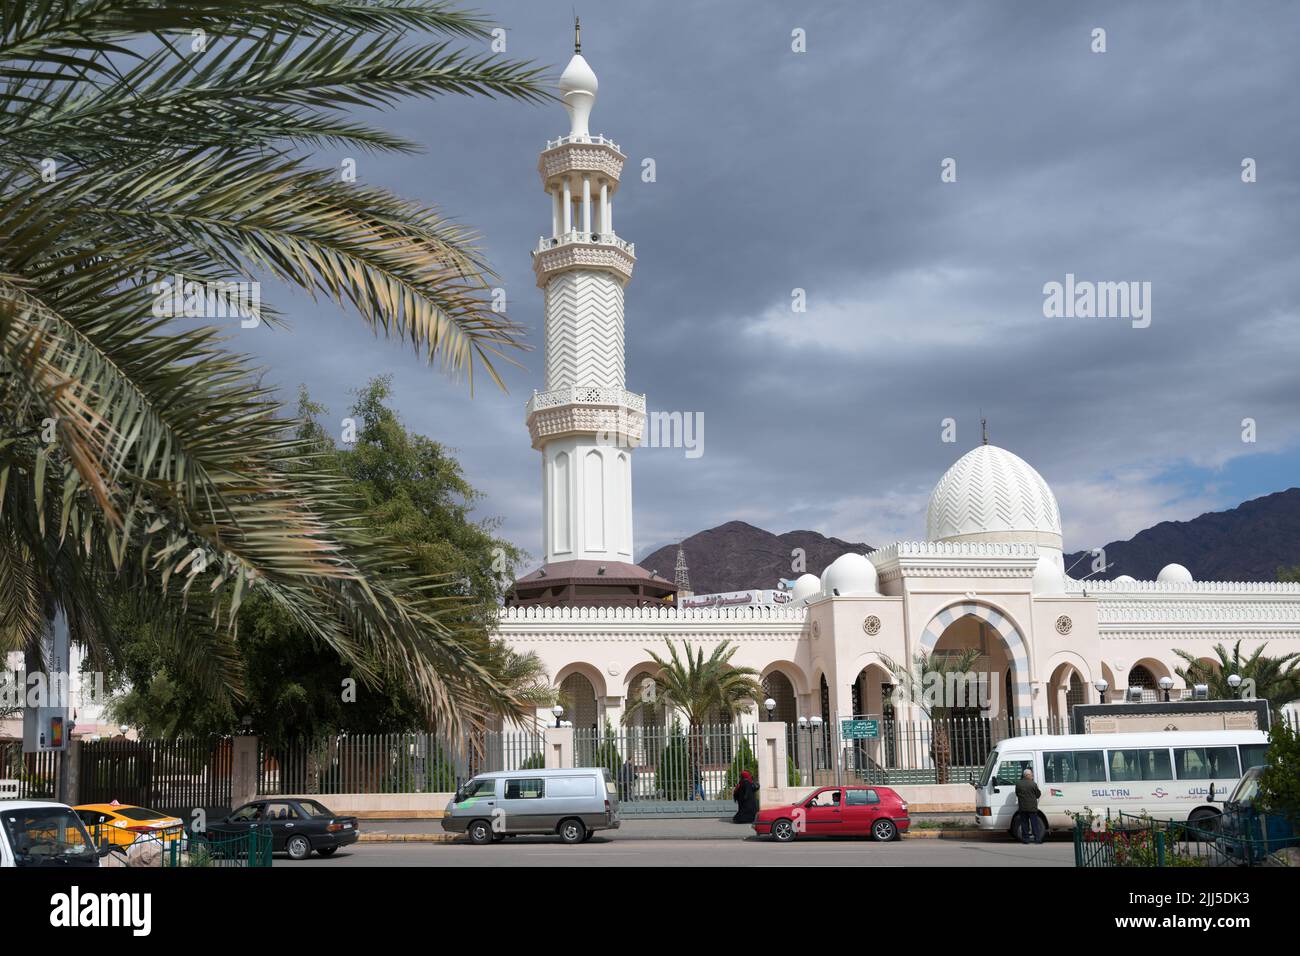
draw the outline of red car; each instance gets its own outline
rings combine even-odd
[[[875,840],[883,842],[895,839],[909,828],[908,806],[894,790],[880,786],[834,786],[820,788],[797,804],[760,810],[753,827],[757,835],[770,835],[776,842],[789,842],[797,836],[872,836]]]

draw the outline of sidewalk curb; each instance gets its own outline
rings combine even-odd
[[[947,840],[1015,843],[1004,833],[981,830],[955,829],[927,829],[923,830],[909,830],[901,839]],[[358,843],[399,843],[440,844],[465,842],[461,834],[443,833],[361,833]],[[662,836],[619,834],[615,832],[604,838],[612,842],[629,843],[633,842],[688,841],[716,841],[724,838],[717,834],[667,834]],[[752,831],[735,834],[737,840],[754,839]]]

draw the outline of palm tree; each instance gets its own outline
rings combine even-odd
[[[693,650],[687,641],[682,642],[684,659],[672,641],[667,641],[669,652],[667,660],[648,648],[647,653],[658,668],[654,695],[644,695],[624,712],[623,721],[629,724],[645,710],[652,712],[661,705],[684,716],[690,730],[695,731],[720,717],[730,720],[750,709],[750,704],[762,699],[762,687],[758,680],[759,672],[750,667],[736,667],[729,663],[739,648],[727,640],[715,647],[709,657],[705,659],[703,646]]]
[[[669,775],[676,778],[685,770],[685,780],[675,780],[675,785],[688,793],[694,792],[694,777],[704,762],[704,727],[723,718],[729,723],[738,715],[749,711],[753,703],[763,699],[759,673],[754,668],[733,666],[730,662],[740,647],[723,640],[706,659],[703,646],[693,650],[687,641],[682,642],[684,656],[680,656],[672,641],[667,641],[669,652],[667,660],[648,648],[647,653],[658,668],[654,694],[643,694],[623,715],[623,723],[632,723],[644,712],[654,713],[661,706],[684,717],[688,727],[687,768],[677,768]]]
[[[456,49],[448,38],[479,42],[491,35],[488,22],[442,3],[417,0],[243,0],[36,0],[6,4],[0,20],[0,580],[0,647],[33,649],[57,607],[95,661],[113,650],[104,595],[124,595],[146,607],[215,693],[239,693],[239,673],[231,635],[241,600],[255,585],[371,682],[382,668],[402,674],[433,718],[452,726],[490,711],[523,712],[518,698],[494,675],[487,640],[446,627],[449,589],[409,571],[402,549],[362,529],[345,480],[299,439],[249,360],[225,347],[222,328],[180,322],[170,311],[172,283],[219,311],[229,304],[243,325],[280,322],[258,296],[228,302],[231,285],[267,276],[345,304],[366,322],[472,386],[476,368],[502,384],[494,363],[520,348],[520,328],[490,308],[491,272],[476,248],[476,235],[433,209],[307,164],[311,147],[408,152],[416,145],[345,115],[354,106],[390,106],[403,96],[456,94],[545,99],[540,71],[529,64]]]
[[[1272,713],[1276,714],[1287,704],[1300,699],[1300,651],[1277,657],[1263,656],[1268,643],[1262,644],[1246,657],[1241,655],[1241,642],[1237,641],[1230,652],[1220,643],[1213,648],[1217,661],[1209,663],[1184,650],[1175,649],[1174,653],[1186,663],[1183,667],[1176,668],[1174,672],[1189,685],[1206,684],[1211,699],[1230,699],[1238,697],[1240,688],[1234,688],[1227,682],[1230,676],[1239,675],[1243,682],[1253,682],[1253,697],[1267,701]]]
[[[964,676],[971,673],[975,662],[982,655],[978,649],[968,649],[956,653],[931,655],[921,652],[914,656],[912,669],[900,666],[882,653],[881,658],[885,666],[896,678],[909,699],[919,704],[931,721],[931,753],[935,766],[937,784],[948,784],[953,755],[950,720],[958,707],[970,704],[952,699],[948,696],[949,675]],[[929,691],[936,683],[940,691],[937,695]]]

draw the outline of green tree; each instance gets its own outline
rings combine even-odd
[[[1222,643],[1213,647],[1216,660],[1211,664],[1180,648],[1173,652],[1186,663],[1174,671],[1189,685],[1206,684],[1212,699],[1230,699],[1246,693],[1267,701],[1274,716],[1287,704],[1300,699],[1300,651],[1277,657],[1264,656],[1267,642],[1258,646],[1247,656],[1242,655],[1241,642],[1237,641],[1230,652]],[[1241,688],[1233,688],[1227,681],[1232,674],[1241,676],[1243,683]]]
[[[1270,744],[1260,776],[1260,800],[1262,808],[1268,812],[1283,815],[1294,824],[1300,825],[1300,733],[1279,716],[1274,722],[1269,735]]]
[[[673,801],[690,800],[694,795],[693,782],[699,766],[699,761],[692,753],[679,719],[674,718],[663,747],[657,758],[655,768],[655,790],[663,799]]]
[[[1276,577],[1279,582],[1300,582],[1300,565],[1294,565],[1289,567],[1281,566],[1277,569]]]
[[[431,719],[477,720],[479,706],[521,714],[526,710],[491,673],[482,641],[467,640],[445,622],[468,612],[410,564],[407,551],[359,521],[349,483],[291,435],[279,403],[247,359],[226,347],[223,327],[176,315],[175,303],[209,317],[275,328],[280,316],[259,297],[230,295],[268,277],[344,304],[372,328],[408,344],[430,363],[472,381],[480,369],[501,384],[495,365],[520,349],[522,329],[491,308],[492,275],[472,231],[382,188],[345,181],[335,166],[311,167],[312,149],[413,152],[415,143],[350,117],[356,107],[386,107],[409,95],[461,94],[538,101],[547,98],[537,67],[454,45],[489,39],[490,23],[441,2],[65,0],[6,4],[0,32],[0,579],[0,641],[32,651],[57,607],[66,615],[72,638],[97,658],[114,645],[109,597],[131,599],[207,693],[242,693],[235,626],[251,589],[371,681],[397,674]]]
[[[240,609],[240,625],[235,646],[246,689],[243,699],[199,694],[192,670],[146,616],[133,615],[129,606],[118,610],[119,684],[128,689],[115,700],[114,716],[159,736],[231,732],[244,725],[272,741],[337,732],[378,733],[429,727],[417,700],[400,676],[372,662],[379,679],[362,685],[354,665],[326,647],[295,616],[266,595],[254,592]],[[358,392],[352,412],[358,424],[355,444],[336,448],[320,424],[325,411],[304,393],[300,397],[300,435],[321,455],[335,458],[334,470],[354,482],[353,493],[365,503],[364,520],[406,551],[413,566],[428,579],[451,582],[447,589],[457,600],[443,620],[463,641],[478,645],[477,655],[514,698],[531,708],[552,702],[548,678],[535,654],[518,652],[489,637],[492,614],[507,585],[507,575],[494,573],[493,567],[514,567],[524,555],[496,535],[494,522],[472,520],[471,509],[480,498],[448,451],[436,442],[407,430],[391,407],[389,379],[377,377]],[[345,699],[348,680],[357,686]]]

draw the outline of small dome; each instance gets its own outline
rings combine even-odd
[[[809,573],[805,573],[796,580],[791,591],[791,603],[798,603],[819,595],[821,591],[821,583],[818,577]]]
[[[1127,575],[1120,575],[1113,579],[1113,583],[1118,584],[1132,584],[1137,583],[1134,577]]]
[[[1191,572],[1185,567],[1180,564],[1175,563],[1171,563],[1162,568],[1157,576],[1157,582],[1178,583],[1191,583],[1193,579]]]
[[[1061,545],[1061,526],[1058,506],[1051,489],[1035,469],[1013,453],[993,445],[980,445],[964,455],[948,469],[936,486],[931,496],[927,513],[927,538],[932,541],[959,540],[999,540],[1023,541],[1060,549]]]
[[[1065,593],[1065,577],[1063,563],[1060,552],[1049,549],[1041,554],[1036,565],[1031,584],[1032,593],[1037,596],[1053,595],[1058,596]]]
[[[561,75],[558,86],[562,93],[569,93],[573,92],[586,93],[595,96],[598,91],[598,80],[593,70],[581,54],[575,54],[570,61]]]
[[[854,596],[878,594],[877,585],[877,572],[871,561],[862,554],[850,552],[842,555],[825,568],[821,576],[822,592],[825,596]]]

